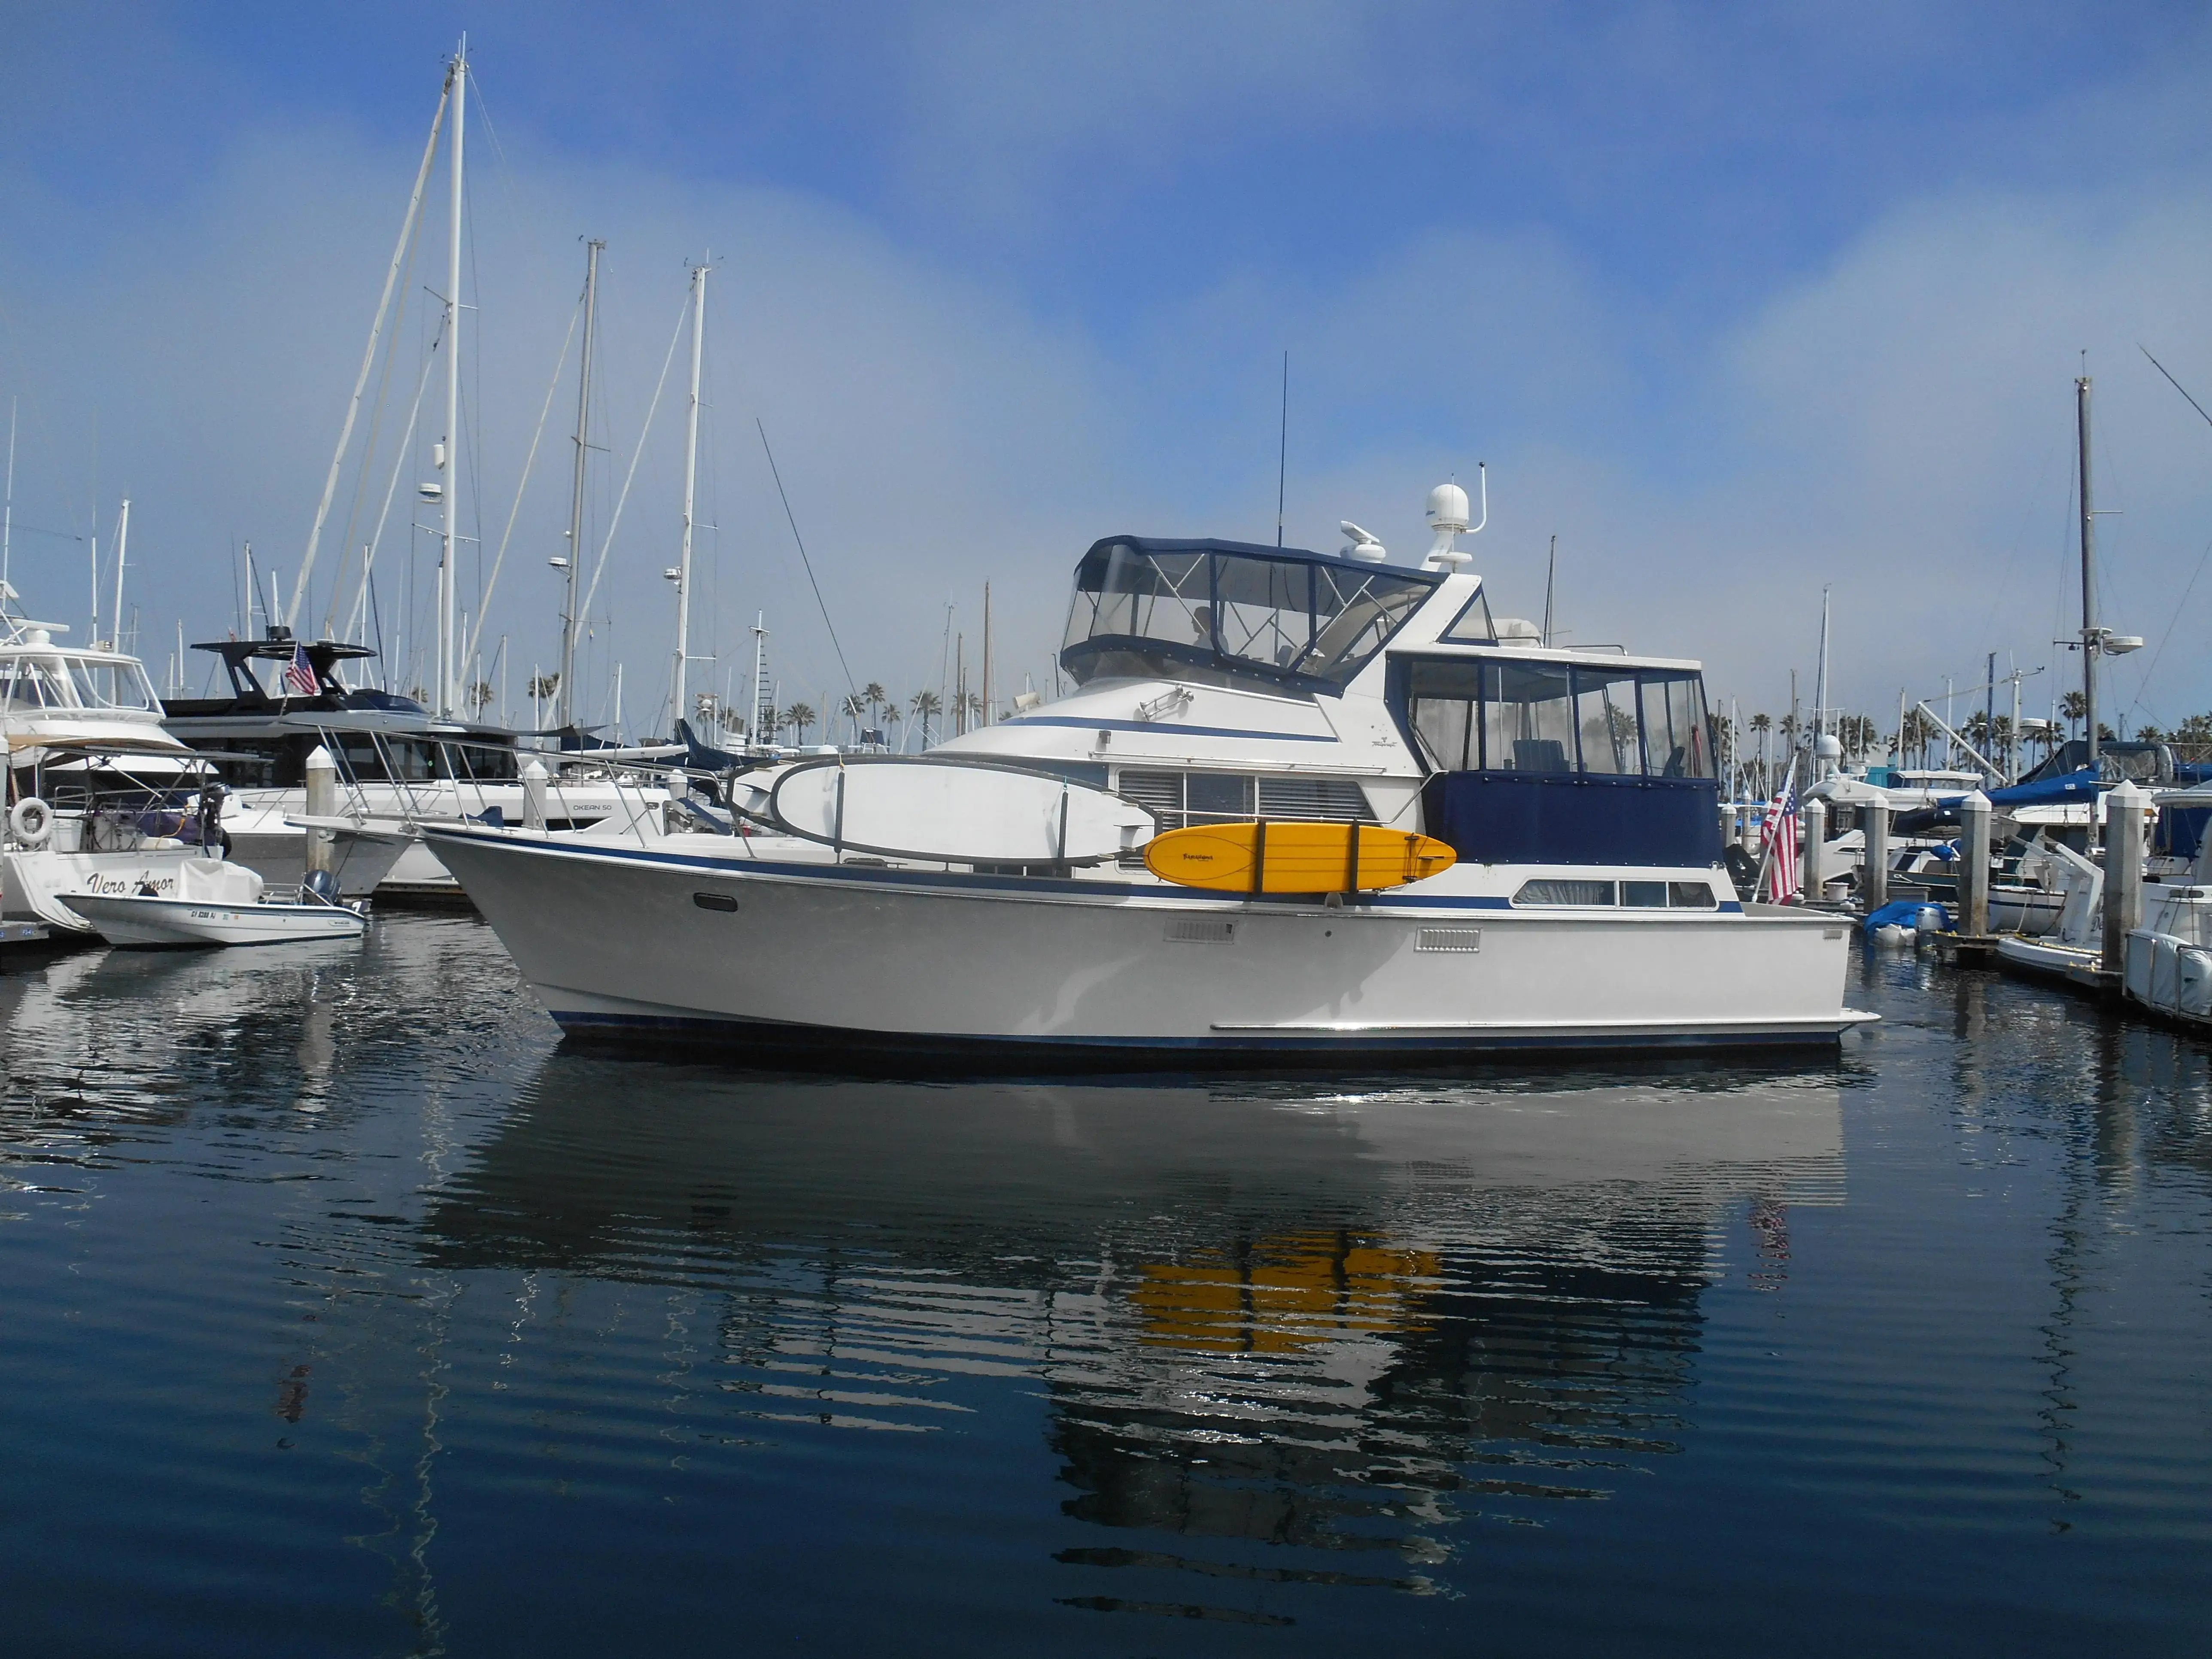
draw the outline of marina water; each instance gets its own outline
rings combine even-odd
[[[149,1653],[1334,1653],[1447,1644],[1455,1651],[2201,1651],[2212,1602],[2212,1071],[2200,1046],[2047,993],[1892,952],[1858,962],[1850,1000],[1884,1014],[1831,1061],[1792,1068],[1468,1071],[1455,1076],[900,1082],[782,1075],[564,1050],[488,929],[471,920],[392,916],[357,951],[292,945],[213,955],[88,951],[0,976],[8,1080],[0,1119],[0,1447],[9,1497],[0,1525],[14,1651]]]

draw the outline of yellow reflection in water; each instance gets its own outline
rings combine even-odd
[[[1306,1351],[1349,1334],[1419,1330],[1413,1311],[1419,1297],[1442,1283],[1441,1259],[1430,1251],[1391,1249],[1334,1233],[1280,1235],[1237,1252],[1202,1255],[1182,1263],[1139,1263],[1130,1300],[1141,1318],[1140,1340],[1148,1345],[1215,1352],[1290,1354]]]

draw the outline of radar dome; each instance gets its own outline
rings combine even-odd
[[[1466,492],[1455,483],[1449,483],[1434,488],[1428,495],[1427,520],[1431,530],[1464,532],[1469,525],[1469,501]]]

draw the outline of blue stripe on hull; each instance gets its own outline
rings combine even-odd
[[[1346,1035],[1296,1034],[1170,1038],[1019,1038],[858,1030],[831,1027],[694,1017],[629,1015],[555,1010],[552,1014],[568,1040],[579,1045],[712,1050],[762,1061],[804,1065],[847,1072],[933,1066],[962,1070],[1069,1071],[1188,1070],[1195,1064],[1228,1067],[1345,1068],[1386,1060],[1395,1067],[1425,1060],[1441,1063],[1472,1058],[1620,1057],[1719,1052],[1839,1051],[1840,1032],[1660,1033],[1538,1036],[1467,1034]]]

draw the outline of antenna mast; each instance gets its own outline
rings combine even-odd
[[[1556,565],[1557,534],[1553,533],[1550,538],[1544,617],[1541,637],[1543,646],[1547,649],[1552,646],[1554,609],[1553,605]]]
[[[1280,422],[1279,431],[1279,480],[1277,547],[1283,547],[1286,471],[1287,403],[1287,380],[1288,352],[1286,348],[1283,354]]]
[[[121,500],[115,544],[114,601],[112,623],[114,637],[109,643],[120,651],[122,641],[122,599],[131,504],[128,497]]]
[[[595,239],[587,242],[587,270],[584,299],[585,313],[580,359],[579,411],[576,428],[571,514],[568,542],[567,603],[563,616],[562,649],[557,684],[556,725],[565,727],[573,725],[574,660],[580,623],[579,586],[580,573],[584,502],[588,450],[588,422],[595,330],[597,270],[605,241]]]
[[[437,594],[437,682],[434,711],[441,720],[453,717],[454,701],[454,608],[457,589],[457,512],[459,489],[460,337],[459,332],[465,90],[467,73],[465,33],[448,73],[453,118],[450,143],[449,254],[445,313],[444,345],[450,354],[447,364],[446,434],[441,495],[441,549]]]

